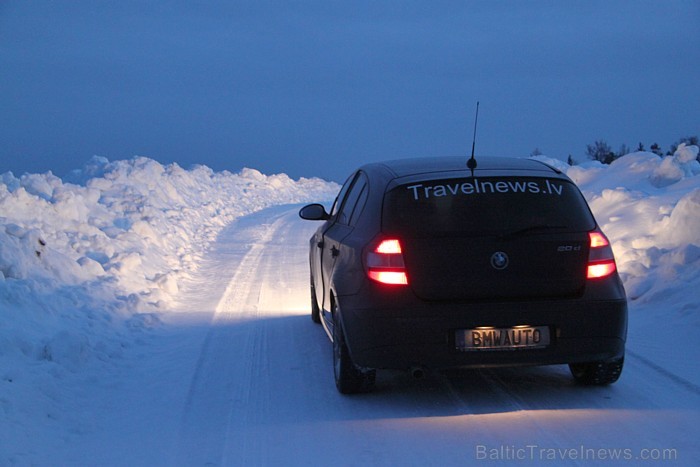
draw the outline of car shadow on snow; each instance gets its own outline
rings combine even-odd
[[[625,409],[649,409],[648,401],[634,397],[633,386],[624,383],[625,373],[617,384],[605,387],[588,387],[575,384],[566,365],[491,369],[467,369],[448,372],[429,372],[421,379],[415,379],[406,371],[378,370],[376,386],[373,392],[351,395],[341,395],[336,390],[333,380],[331,344],[320,325],[313,324],[307,315],[286,315],[281,312],[253,320],[236,323],[232,335],[242,336],[248,333],[255,333],[263,344],[258,347],[257,365],[264,366],[267,374],[258,381],[251,381],[251,394],[264,394],[264,412],[269,414],[269,418],[258,413],[256,418],[270,422],[293,422],[302,419],[309,421],[456,416],[470,414],[495,414],[528,410]]]

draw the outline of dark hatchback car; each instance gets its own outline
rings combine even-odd
[[[313,321],[322,323],[333,344],[333,358],[336,386],[344,394],[372,389],[377,369],[408,369],[418,376],[427,370],[529,365],[568,364],[576,381],[585,384],[610,384],[617,380],[623,367],[627,326],[627,301],[609,242],[599,228],[582,194],[572,181],[558,170],[534,159],[482,158],[476,171],[467,169],[465,158],[428,158],[399,160],[365,165],[349,176],[328,214],[322,204],[310,204],[299,211],[303,219],[324,221],[310,240],[311,300]]]

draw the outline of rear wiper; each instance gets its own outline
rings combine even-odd
[[[542,224],[538,224],[515,230],[506,234],[502,235],[501,238],[510,238],[520,236],[525,234],[534,232],[552,230],[565,229],[569,226],[564,225]]]

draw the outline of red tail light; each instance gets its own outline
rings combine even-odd
[[[598,231],[589,232],[590,248],[587,270],[587,279],[597,279],[609,276],[616,271],[616,265],[610,243],[603,233]]]
[[[401,246],[399,241],[395,239],[387,239],[389,240],[384,240],[375,248],[375,253],[384,254],[402,254]]]
[[[605,235],[597,231],[589,232],[590,244],[590,248],[597,248],[602,247],[609,246],[609,242],[605,236]]]
[[[399,285],[404,285],[408,284],[408,280],[405,269],[400,241],[396,239],[385,239],[378,244],[375,249],[367,254],[368,275],[370,279],[384,284]]]
[[[606,277],[610,275],[615,272],[616,266],[614,260],[597,263],[589,263],[587,271],[587,279],[593,279]]]

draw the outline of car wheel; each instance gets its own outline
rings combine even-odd
[[[621,374],[624,362],[624,357],[607,361],[569,364],[570,371],[577,383],[588,385],[606,385],[611,384],[617,381]]]
[[[351,359],[342,328],[334,309],[333,318],[334,323],[333,330],[333,364],[336,387],[341,394],[351,394],[370,391],[374,386],[376,375],[376,370],[364,370],[357,367]]]
[[[315,290],[313,275],[310,278],[310,282],[311,316],[311,320],[315,323],[321,323],[320,312],[320,308],[319,308]]]

